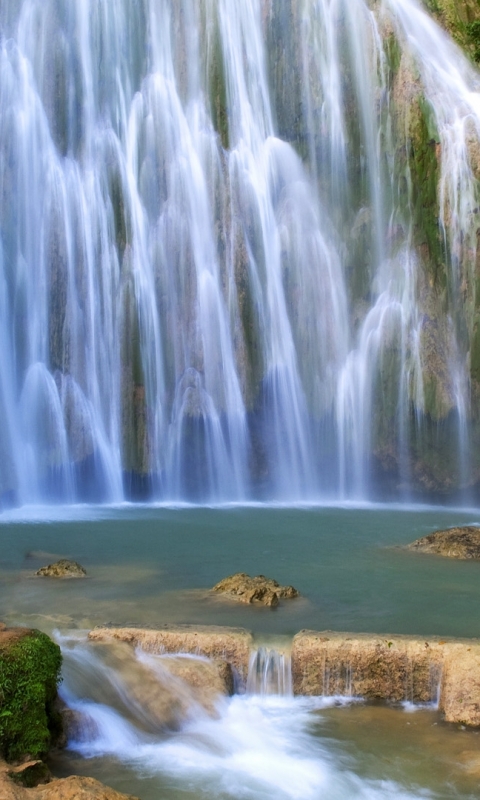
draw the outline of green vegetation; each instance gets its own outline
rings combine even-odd
[[[60,648],[43,633],[33,630],[15,640],[0,644],[0,753],[9,761],[22,760],[26,757],[38,758],[46,754],[52,742],[61,731],[60,715],[54,709],[54,703],[60,678],[61,656]]]
[[[457,43],[475,63],[480,63],[480,0],[423,0],[426,8],[448,32]]]

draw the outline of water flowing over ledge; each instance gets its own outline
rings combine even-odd
[[[480,116],[479,77],[457,48],[413,0],[304,0],[300,3],[240,0],[144,0],[135,4],[121,0],[3,0],[0,10],[0,365],[0,496],[4,502],[34,503],[43,500],[120,502],[125,498],[202,502],[362,500],[388,496],[402,499],[430,495],[469,501],[479,480],[480,346],[476,279]]]
[[[300,798],[391,798],[438,797],[421,788],[416,789],[412,781],[376,781],[356,772],[354,759],[337,750],[325,731],[324,712],[330,708],[346,709],[363,705],[357,693],[361,685],[369,697],[387,697],[404,711],[434,714],[443,693],[453,698],[455,679],[457,711],[465,700],[470,709],[478,708],[477,697],[467,697],[465,680],[480,652],[478,640],[450,641],[392,637],[391,641],[369,635],[302,632],[293,640],[261,645],[250,640],[251,653],[244,652],[245,630],[183,626],[156,630],[100,628],[90,633],[89,641],[78,631],[60,637],[65,660],[62,695],[69,707],[69,749],[89,759],[114,759],[144,780],[168,776],[168,794],[177,783],[221,797],[237,796],[241,785],[242,796]],[[170,671],[173,663],[214,670],[219,645],[230,649],[226,659],[242,654],[249,675],[233,696],[218,696],[215,706],[205,706],[205,685]],[[293,690],[306,689],[309,696],[294,696]],[[443,672],[437,659],[445,659]]]

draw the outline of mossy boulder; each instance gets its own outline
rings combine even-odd
[[[0,633],[0,755],[10,762],[39,758],[47,753],[51,745],[60,734],[61,723],[60,718],[54,707],[60,675],[60,669],[62,661],[60,649],[47,635],[36,630],[20,629],[2,629]]]

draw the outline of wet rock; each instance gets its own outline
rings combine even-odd
[[[79,564],[77,562],[65,559],[62,559],[54,563],[41,568],[35,574],[36,576],[58,578],[84,578],[87,574],[85,569]]]
[[[299,596],[299,592],[292,586],[282,586],[275,580],[269,579],[262,575],[259,575],[253,578],[244,573],[238,573],[224,579],[213,587],[213,591],[224,594],[236,600],[247,604],[258,603],[271,607],[277,607],[280,598],[291,599]]]
[[[253,639],[251,633],[241,628],[234,628],[215,626],[178,625],[180,626],[166,626],[157,630],[151,630],[138,628],[97,628],[90,632],[89,640],[107,642],[113,640],[123,641],[140,648],[147,653],[160,654],[189,654],[205,656],[215,661],[230,665],[239,681],[244,684],[247,678],[250,653],[253,646]]]
[[[480,639],[443,640],[438,637],[421,638],[395,635],[386,637],[370,634],[302,631],[294,637],[292,651],[292,670],[294,693],[300,695],[345,695],[398,702],[403,701],[426,702],[437,701],[446,721],[475,726],[480,726]]]
[[[469,526],[464,527],[455,527],[447,530],[437,531],[419,539],[408,545],[407,549],[419,552],[435,554],[450,558],[461,560],[480,559],[480,528]]]
[[[51,774],[47,765],[42,760],[34,760],[25,763],[11,769],[8,773],[11,780],[17,784],[29,788],[35,787],[41,784],[49,783],[51,779]]]
[[[68,741],[83,742],[91,741],[98,736],[99,732],[98,727],[94,719],[84,712],[66,707],[63,707],[60,713],[62,718],[64,737],[58,746],[66,748]]]

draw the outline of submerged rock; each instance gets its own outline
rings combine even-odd
[[[54,563],[41,568],[35,574],[36,576],[58,578],[84,578],[87,574],[85,569],[77,562],[65,559],[62,559]]]
[[[214,586],[212,591],[224,594],[236,600],[247,604],[258,603],[271,607],[277,607],[280,598],[291,599],[299,596],[299,592],[292,586],[281,586],[277,581],[267,578],[263,575],[259,575],[253,578],[244,573],[238,573],[224,579]]]
[[[456,527],[446,530],[437,531],[419,539],[408,545],[407,549],[425,553],[435,554],[450,558],[461,560],[480,559],[480,528],[470,526],[465,527]]]

